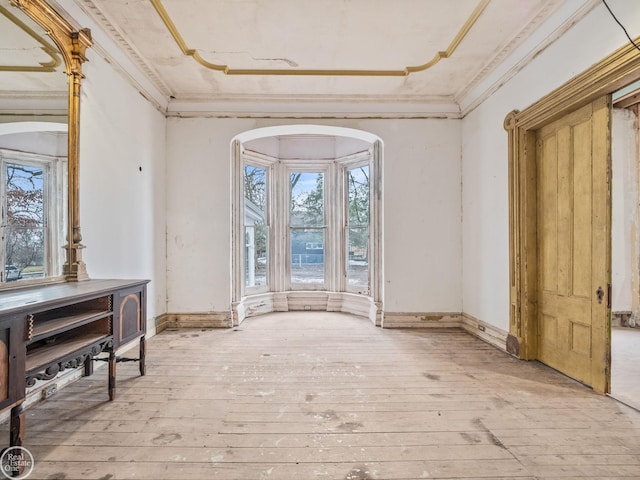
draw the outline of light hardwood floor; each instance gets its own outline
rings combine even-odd
[[[640,478],[640,413],[606,396],[602,396],[536,362],[521,362],[459,330],[386,330],[375,327],[367,320],[348,315],[307,312],[268,315],[249,319],[236,329],[165,331],[148,341],[147,377],[138,377],[136,364],[119,364],[117,400],[108,403],[104,368],[70,386],[27,411],[26,447],[35,455],[36,467],[30,479],[85,479],[108,480],[135,479],[259,479],[339,479],[343,480],[453,478],[458,479],[585,479]],[[0,434],[6,438],[6,424]]]

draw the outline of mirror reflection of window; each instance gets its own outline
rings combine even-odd
[[[45,183],[47,174],[44,168],[22,163],[3,162],[3,168],[5,192],[5,210],[6,214],[4,219],[5,275],[5,281],[18,280],[27,277],[45,277]]]
[[[68,85],[64,60],[55,43],[40,25],[8,0],[0,0],[0,126],[0,203],[1,209],[0,244],[0,280],[6,287],[18,283],[37,282],[62,275],[67,227]]]
[[[3,264],[0,276],[3,282],[12,282],[32,280],[61,275],[64,258],[63,244],[66,227],[66,178],[67,172],[66,143],[66,125],[59,125],[60,131],[36,131],[0,134],[0,192],[1,203],[0,246],[0,258]],[[27,123],[17,124],[0,124],[0,133],[4,130],[25,128]],[[31,123],[32,128],[40,128]],[[47,127],[53,129],[53,124]]]

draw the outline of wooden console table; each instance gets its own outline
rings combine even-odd
[[[27,388],[35,385],[38,380],[48,380],[54,378],[58,373],[70,368],[84,367],[84,375],[92,375],[94,357],[103,352],[107,352],[109,365],[108,386],[109,400],[115,399],[117,350],[121,346],[139,338],[139,358],[140,374],[145,375],[146,291],[147,280],[88,280],[81,282],[74,282],[22,288],[0,292],[0,412],[11,407],[10,446],[22,446],[25,430],[25,417],[23,409]]]

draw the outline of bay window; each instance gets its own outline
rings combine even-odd
[[[351,312],[367,316],[378,325],[381,319],[381,221],[380,142],[350,138],[342,142],[336,137],[327,136],[297,137],[289,138],[267,137],[250,144],[254,150],[236,140],[232,150],[234,160],[232,290],[234,318],[237,323],[248,316],[275,311],[300,310],[326,310]],[[332,152],[344,151],[346,155],[331,157]],[[302,149],[305,141],[314,148]]]

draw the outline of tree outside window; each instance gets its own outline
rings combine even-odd
[[[64,256],[62,245],[66,228],[66,182],[66,158],[6,150],[0,150],[0,193],[2,213],[0,255],[3,264],[0,276],[2,282],[24,281],[60,275]]]
[[[5,260],[5,281],[11,281],[26,278],[41,277],[45,276],[45,168],[14,163],[5,163],[6,193],[4,236]]]
[[[242,295],[272,291],[331,290],[371,295],[373,278],[371,270],[371,248],[372,189],[371,185],[372,159],[371,152],[362,152],[357,155],[336,161],[316,160],[271,160],[262,155],[248,155],[244,157],[241,169],[242,179],[244,250],[241,255],[243,287]]]
[[[369,293],[369,230],[370,208],[370,192],[369,165],[364,165],[349,169],[346,176],[348,197],[347,206],[347,218],[348,222],[347,233],[347,283],[349,287],[355,288],[361,293]]]

